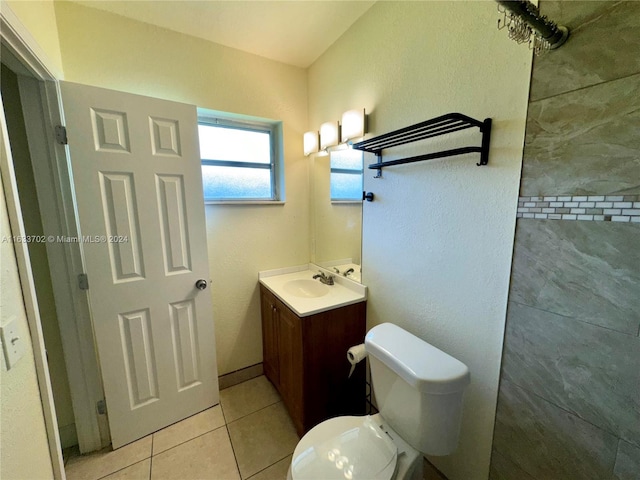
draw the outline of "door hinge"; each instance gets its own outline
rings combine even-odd
[[[78,280],[79,288],[82,290],[87,290],[89,289],[88,276],[87,274],[83,273],[78,275]]]
[[[57,125],[59,126],[55,126],[55,135],[57,143],[61,144],[62,145],[68,145],[67,131],[65,126]]]
[[[96,407],[98,414],[103,415],[107,413],[106,401],[103,399],[104,400],[99,400],[96,405]]]

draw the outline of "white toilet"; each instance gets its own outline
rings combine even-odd
[[[422,454],[441,456],[451,454],[457,446],[461,421],[463,392],[470,381],[469,369],[461,362],[393,324],[385,323],[371,329],[365,337],[365,347],[369,357],[373,390],[380,413],[372,416],[344,416],[327,420],[314,427],[299,442],[294,452],[288,475],[291,480],[366,480],[422,480]]]

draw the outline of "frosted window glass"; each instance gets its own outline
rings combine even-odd
[[[362,185],[363,177],[362,173],[363,165],[363,152],[356,150],[349,149],[347,150],[339,150],[331,152],[330,164],[331,168],[330,181],[330,191],[332,200],[362,200]]]
[[[225,161],[232,161],[262,163],[267,164],[271,163],[270,132],[247,130],[229,127],[204,125],[200,123],[199,128],[200,155],[202,159]]]
[[[332,169],[347,169],[361,171],[363,167],[363,152],[358,150],[349,149],[345,150],[337,150],[331,152],[330,164]]]
[[[205,199],[272,199],[272,195],[271,174],[269,169],[259,169],[235,167],[202,165],[204,195]]]
[[[336,173],[332,172],[330,180],[331,198],[333,200],[362,200],[362,174]]]

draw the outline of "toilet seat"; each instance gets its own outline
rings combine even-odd
[[[344,416],[331,419],[321,423],[308,432],[298,444],[294,452],[291,465],[291,477],[295,480],[356,480],[360,479],[375,480],[390,480],[395,473],[398,456],[398,447],[381,427],[380,422],[375,421],[370,417]]]

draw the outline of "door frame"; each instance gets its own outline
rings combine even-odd
[[[28,248],[26,243],[14,243],[14,248],[18,269],[19,279],[32,347],[37,379],[53,473],[56,479],[65,479],[64,466],[52,389],[48,368],[44,338],[42,330]],[[17,190],[17,187],[4,111],[0,115],[0,132],[4,151],[0,161],[0,167],[11,231],[14,236],[26,236]]]
[[[76,238],[80,235],[69,159],[66,146],[55,143],[54,125],[64,125],[59,82],[64,77],[8,5],[3,1],[0,13],[0,37],[3,47],[7,48],[30,74],[32,78],[22,78],[19,86],[26,124],[40,122],[47,136],[28,135],[29,146],[34,164],[34,175],[45,235],[62,235]],[[98,413],[96,406],[104,397],[87,293],[77,287],[77,275],[84,272],[84,259],[80,243],[47,244],[50,268],[57,281],[52,282],[64,353],[80,450],[84,453],[97,450],[109,444],[110,440],[106,416]],[[55,478],[65,478],[56,416],[46,357],[46,353],[28,251],[24,243],[15,245],[34,353],[35,362]],[[25,235],[13,166],[9,157],[1,165],[11,225],[15,235]]]

